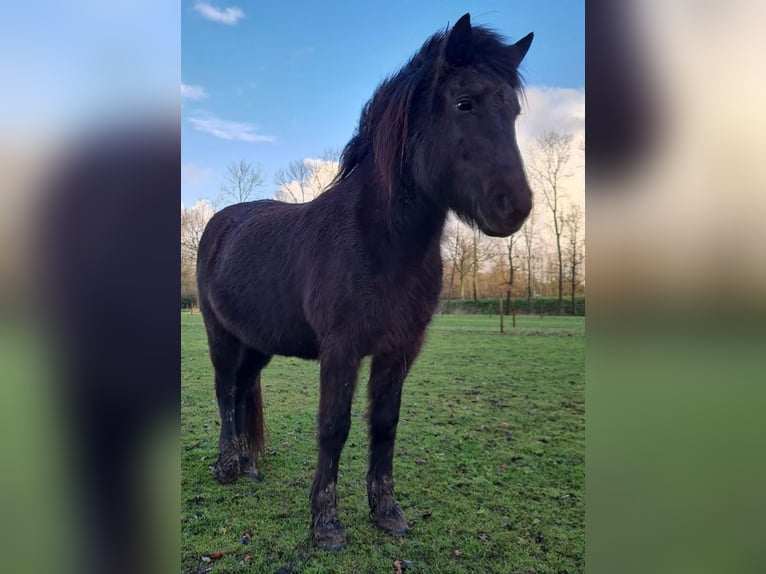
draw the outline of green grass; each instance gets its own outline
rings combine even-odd
[[[263,375],[268,454],[261,468],[265,480],[257,484],[243,479],[226,487],[215,483],[209,469],[217,457],[218,417],[205,335],[200,315],[182,314],[182,571],[240,572],[361,573],[394,572],[395,560],[415,561],[408,572],[439,573],[457,572],[572,573],[584,570],[584,319],[579,317],[518,317],[516,329],[506,320],[506,335],[498,332],[498,316],[436,316],[427,343],[405,384],[394,465],[397,497],[411,525],[411,534],[396,538],[378,531],[369,520],[366,493],[365,397],[369,360],[363,367],[352,413],[352,429],[341,459],[339,485],[339,513],[349,532],[349,546],[341,552],[322,552],[311,546],[308,496],[316,457],[314,428],[318,398],[318,367],[316,363],[276,356]],[[223,552],[222,559],[205,564],[201,557]],[[239,541],[245,531],[252,535],[249,546]]]

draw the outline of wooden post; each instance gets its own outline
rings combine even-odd
[[[516,314],[517,312],[514,303],[513,297],[509,297],[510,305],[510,312],[512,319],[512,325],[515,329],[516,325]]]
[[[502,294],[499,298],[499,306],[500,328],[500,333],[504,333],[504,316],[503,303],[503,299]]]

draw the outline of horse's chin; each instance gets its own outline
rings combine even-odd
[[[520,229],[524,222],[525,218],[519,220],[515,218],[511,220],[502,222],[494,222],[490,223],[481,212],[481,210],[477,210],[475,221],[480,230],[485,234],[492,237],[497,237],[504,238],[511,235]]]
[[[486,229],[482,229],[482,232],[489,236],[493,237],[504,238],[508,237],[517,231],[522,225],[517,225],[505,230]]]
[[[491,230],[492,229],[483,228],[482,229],[480,225],[482,232],[488,236],[494,237],[503,238],[507,237],[513,233],[513,231],[506,233],[506,232]]]

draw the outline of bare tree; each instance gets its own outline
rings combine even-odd
[[[565,254],[567,263],[567,278],[570,284],[572,316],[576,314],[576,303],[575,296],[577,287],[581,284],[583,278],[582,267],[584,260],[584,243],[583,239],[584,225],[584,216],[581,206],[574,204],[569,207],[566,213],[563,220],[567,235],[567,245]]]
[[[477,294],[477,277],[479,269],[479,238],[480,234],[478,229],[474,227],[472,230],[471,239],[471,253],[472,259],[471,263],[472,271],[472,298],[475,303],[478,299]]]
[[[561,238],[563,230],[562,201],[564,195],[562,187],[562,180],[572,175],[568,168],[571,155],[573,135],[554,132],[547,132],[537,138],[535,147],[532,153],[531,161],[527,163],[527,168],[531,178],[537,185],[551,214],[556,247],[558,266],[558,296],[557,313],[561,314],[563,307],[563,294],[564,272]]]
[[[507,256],[508,272],[506,283],[507,287],[506,292],[506,297],[505,314],[512,314],[513,308],[512,302],[515,274],[518,264],[516,256],[516,251],[518,247],[519,239],[516,234],[512,234],[504,240],[504,251],[503,255]]]
[[[327,149],[319,159],[308,159],[291,161],[287,168],[279,170],[275,176],[275,182],[279,189],[275,194],[275,198],[281,201],[293,203],[304,203],[317,197],[327,188],[337,173],[339,165],[338,161],[339,155],[338,150]]]
[[[472,291],[472,297],[475,303],[478,299],[478,276],[484,263],[493,259],[496,255],[496,244],[489,238],[483,234],[475,226],[471,230],[470,244]]]
[[[196,296],[196,290],[195,271],[198,248],[205,226],[214,213],[213,205],[209,201],[202,199],[188,208],[181,207],[181,296]]]
[[[535,210],[533,209],[521,229],[521,236],[523,244],[523,256],[526,275],[526,284],[527,312],[532,314],[532,298],[533,292],[532,288],[533,276],[534,250],[536,238],[535,221],[536,221]]]
[[[258,191],[262,188],[264,184],[263,171],[260,165],[251,163],[241,159],[239,162],[229,164],[224,178],[224,182],[220,185],[218,197],[216,203],[216,207],[222,207],[227,205],[251,201],[255,199]]]
[[[321,160],[328,163],[339,164],[342,156],[342,149],[338,148],[326,148],[320,156]]]
[[[450,277],[448,288],[448,304],[451,299],[456,274],[459,282],[460,297],[465,299],[465,281],[471,271],[472,263],[472,245],[468,238],[470,231],[465,225],[455,218],[451,217],[445,228],[442,240],[444,259],[449,262],[451,266]]]
[[[289,163],[288,167],[277,171],[275,177],[275,183],[279,188],[275,195],[277,200],[293,203],[303,203],[311,199],[310,183],[312,175],[311,169],[306,161],[302,160],[294,160]]]
[[[211,203],[205,199],[201,199],[188,208],[181,207],[181,243],[182,251],[189,257],[195,260],[199,246],[200,239],[207,223],[215,212]]]
[[[442,245],[443,259],[450,263],[450,278],[448,284],[448,288],[446,306],[448,310],[451,299],[456,269],[456,263],[458,252],[458,248],[460,240],[460,234],[459,229],[448,224],[442,236]]]

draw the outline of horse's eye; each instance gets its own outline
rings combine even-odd
[[[472,103],[469,99],[463,98],[462,98],[457,101],[456,106],[459,111],[471,111],[472,109]]]

